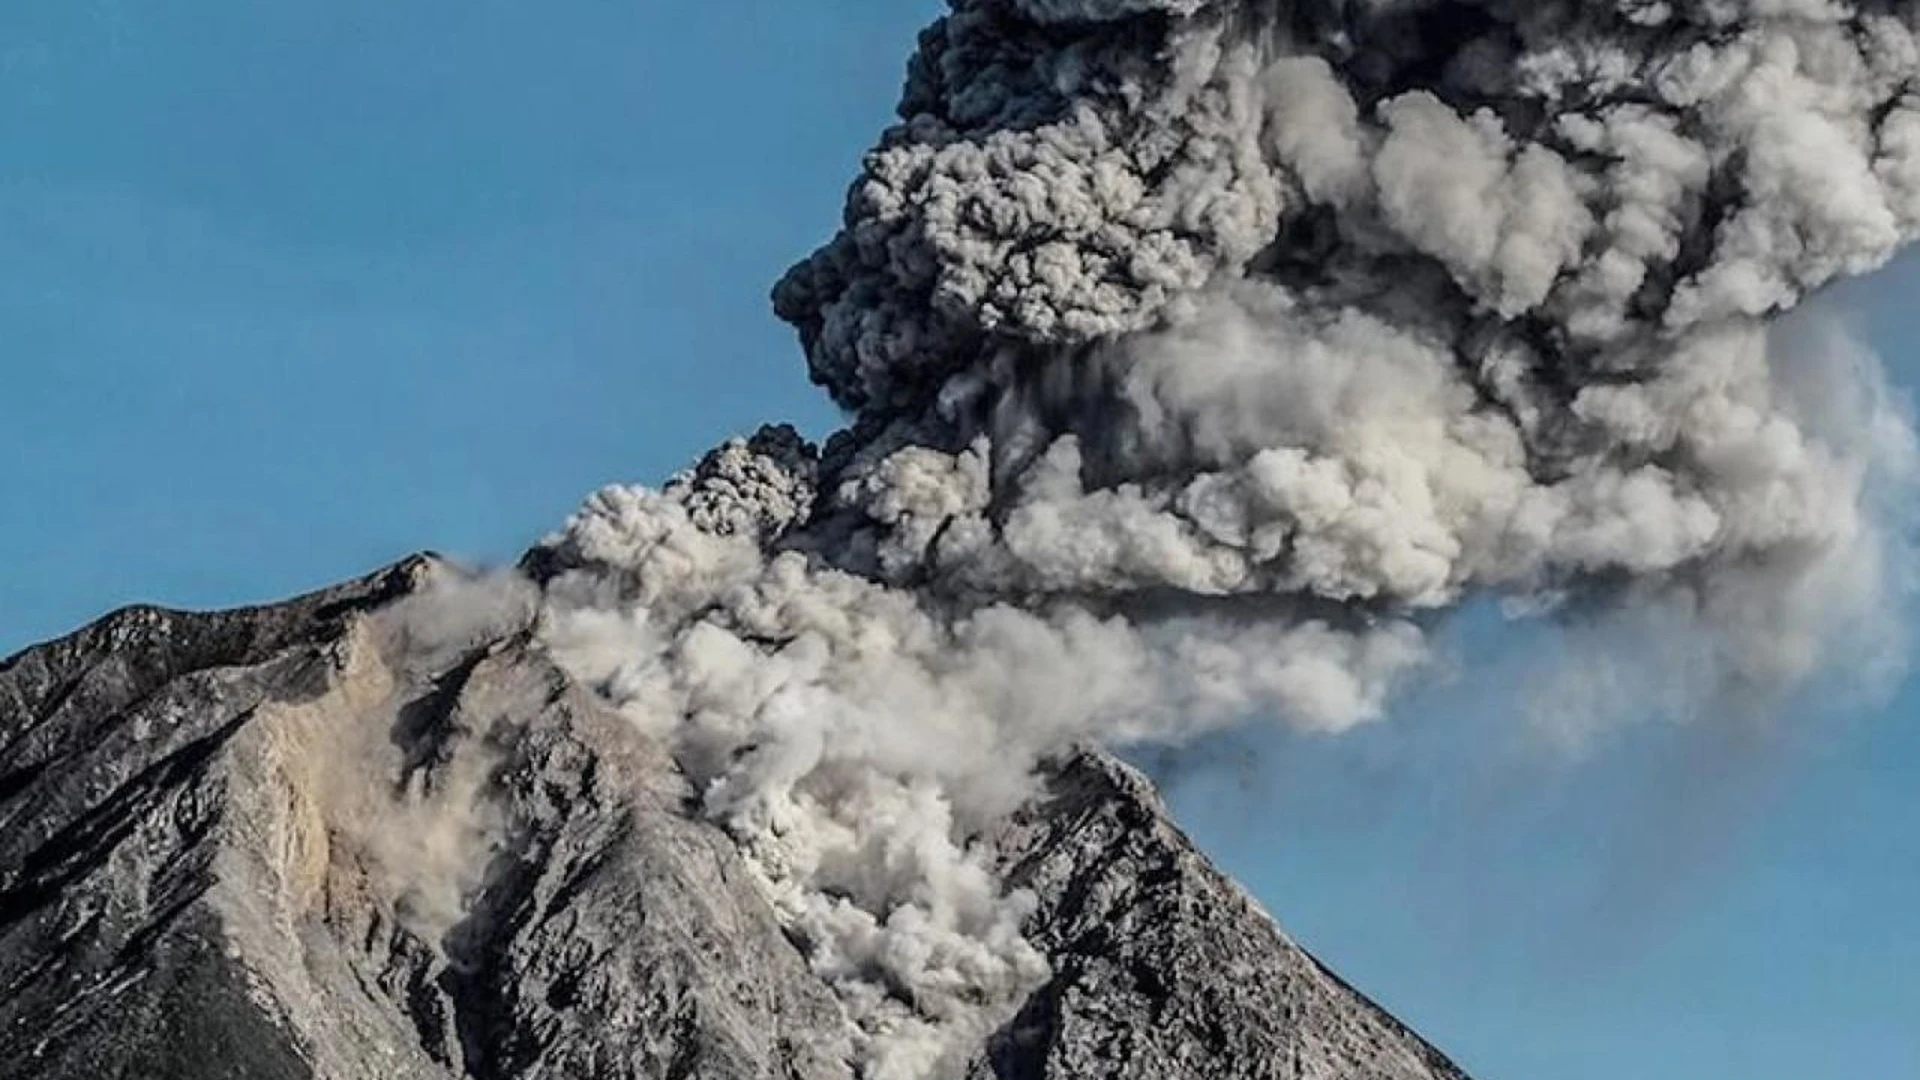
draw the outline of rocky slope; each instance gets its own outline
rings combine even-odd
[[[274,606],[203,615],[134,608],[0,663],[0,1080],[406,1078],[850,1078],[841,1006],[782,930],[729,837],[687,812],[691,793],[672,759],[556,668],[526,632],[453,633],[409,614],[422,586],[444,568],[419,557],[362,580]],[[1461,1077],[1443,1057],[1296,947],[1172,826],[1146,780],[1110,757],[1092,751],[1059,765],[1048,792],[992,837],[1007,877],[1039,898],[1027,931],[1049,956],[1053,975],[974,1057],[971,1080],[1210,1077],[1419,1079]]]

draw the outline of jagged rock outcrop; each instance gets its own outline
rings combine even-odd
[[[1317,1078],[1465,1078],[1437,1051],[1360,995],[1284,935],[1252,898],[1208,863],[1173,824],[1147,779],[1109,756],[1090,751],[1061,766],[1047,797],[1026,808],[997,839],[1012,884],[1033,890],[1041,901],[1029,931],[1051,960],[1054,974],[995,1040],[974,1073],[975,1080],[1058,1080],[1093,1076],[1143,1080],[1174,1077]]]
[[[463,635],[424,626],[407,608],[439,564],[419,557],[362,580],[282,604],[206,615],[134,608],[0,663],[0,1080],[675,1078],[851,1078],[841,1005],[782,931],[731,838],[689,811],[692,795],[670,755],[565,676],[524,628]],[[1060,765],[1049,790],[994,837],[1007,876],[1039,899],[1028,930],[1055,973],[975,1058],[975,1080],[1210,1077],[1455,1078],[1459,1071],[1298,948],[1170,824],[1147,782],[1121,763],[1093,750]]]

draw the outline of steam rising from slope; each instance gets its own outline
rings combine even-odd
[[[1769,321],[1826,281],[1876,268],[1920,231],[1920,3],[1883,0],[952,0],[952,13],[923,34],[895,125],[867,158],[838,235],[779,284],[776,309],[799,328],[814,377],[851,416],[820,454],[781,427],[724,446],[663,491],[603,490],[531,560],[546,583],[545,639],[645,729],[673,740],[709,815],[739,836],[817,971],[841,988],[871,1077],[917,1077],[952,1070],[956,1049],[1000,1022],[1046,969],[1020,932],[1028,901],[1003,892],[979,837],[1027,793],[1036,766],[1078,740],[1175,740],[1261,712],[1323,732],[1374,719],[1423,658],[1423,627],[1471,595],[1493,593],[1532,615],[1624,613],[1685,639],[1691,701],[1790,689],[1892,610],[1884,566],[1894,541],[1872,516],[1876,486],[1906,477],[1914,439],[1868,364],[1832,344],[1770,333]]]

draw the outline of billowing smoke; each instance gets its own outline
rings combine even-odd
[[[839,234],[779,283],[775,308],[798,328],[814,378],[850,416],[820,453],[783,427],[725,445],[663,490],[606,489],[530,560],[545,585],[544,637],[559,658],[677,752],[709,815],[741,840],[792,933],[846,1001],[864,1076],[935,1076],[1046,974],[1020,929],[1031,901],[999,885],[980,836],[1028,793],[1037,767],[1076,742],[1172,741],[1261,714],[1327,733],[1378,717],[1421,662],[1430,625],[1468,598],[1498,595],[1516,615],[1619,628],[1660,665],[1672,712],[1771,696],[1888,636],[1898,539],[1875,515],[1877,492],[1907,474],[1913,435],[1856,349],[1770,324],[1827,281],[1877,268],[1920,230],[1920,9],[1913,0],[952,0],[952,13],[922,34],[895,125],[866,158]],[[1540,699],[1565,712],[1633,650],[1586,657]]]

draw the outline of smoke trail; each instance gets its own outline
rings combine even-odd
[[[1038,764],[1077,741],[1174,741],[1263,712],[1324,732],[1376,718],[1423,657],[1423,627],[1472,595],[1494,593],[1535,616],[1636,618],[1680,651],[1689,696],[1776,694],[1837,659],[1833,647],[1889,610],[1892,537],[1873,515],[1873,491],[1909,463],[1913,435],[1868,366],[1769,332],[1770,321],[1828,280],[1874,269],[1920,232],[1920,3],[1900,0],[952,0],[952,13],[922,34],[895,125],[867,157],[838,235],[779,283],[775,309],[798,328],[814,376],[850,418],[818,454],[786,428],[727,444],[663,490],[606,489],[529,560],[545,587],[545,640],[644,729],[672,741],[710,816],[737,835],[816,970],[842,990],[867,1076],[938,1075],[1045,974],[1020,932],[1028,901],[999,887],[981,834],[1025,794]]]

